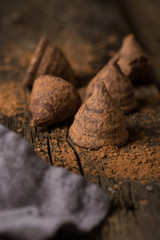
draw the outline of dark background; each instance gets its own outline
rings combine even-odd
[[[32,53],[38,40],[41,35],[47,35],[51,41],[63,49],[78,75],[88,76],[94,74],[101,68],[120,46],[122,38],[129,32],[134,32],[138,40],[151,56],[155,66],[155,70],[159,79],[160,73],[160,52],[159,48],[160,34],[160,22],[159,18],[160,6],[160,0],[133,0],[129,1],[125,0],[86,0],[65,0],[61,0],[57,1],[53,0],[0,0],[0,41],[1,55],[8,49],[16,54],[18,50]]]

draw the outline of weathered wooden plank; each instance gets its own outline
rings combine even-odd
[[[82,166],[84,175],[87,179],[100,185],[103,189],[107,190],[112,194],[113,200],[113,212],[106,221],[101,231],[101,239],[150,239],[154,235],[155,239],[158,239],[160,233],[158,229],[159,221],[157,210],[159,213],[159,208],[158,197],[160,193],[159,182],[151,182],[151,191],[147,191],[147,184],[136,181],[124,180],[123,178],[119,179],[112,179],[108,178],[109,171],[108,171],[108,161],[114,157],[112,155],[117,154],[117,149],[113,150],[111,156],[110,154],[104,156],[103,151],[99,150],[99,157],[97,157],[97,151],[92,150],[88,150],[75,146],[75,148],[78,153]],[[148,100],[147,108],[153,100],[157,92],[157,102],[151,105],[150,121],[146,115],[145,110],[146,106],[141,106],[139,112],[131,115],[127,117],[128,128],[130,132],[130,138],[128,144],[120,149],[118,151],[122,158],[127,154],[132,154],[131,161],[137,154],[137,150],[134,155],[132,146],[135,142],[140,145],[140,153],[144,147],[144,151],[146,151],[146,147],[151,149],[153,145],[160,146],[160,139],[156,132],[159,128],[159,115],[160,111],[159,104],[159,94],[155,87],[150,87],[150,89],[144,87],[141,89],[137,89],[136,93],[137,97],[143,102],[143,97]],[[152,141],[145,140],[147,135]],[[138,129],[138,134],[134,131]],[[151,102],[149,104],[149,98]]]
[[[159,182],[150,182],[151,187],[147,189],[147,183],[125,179],[110,178],[107,166],[107,162],[113,160],[111,155],[104,156],[103,151],[99,149],[99,156],[96,151],[91,151],[77,147],[72,142],[68,141],[68,130],[72,120],[69,120],[63,123],[48,127],[40,128],[31,128],[30,125],[31,116],[29,104],[30,93],[24,91],[20,86],[36,42],[41,34],[46,33],[53,42],[63,49],[72,65],[83,87],[90,79],[107,61],[120,46],[123,37],[130,29],[127,22],[124,22],[116,7],[112,1],[86,1],[80,0],[76,1],[52,1],[48,0],[43,3],[34,0],[26,1],[26,5],[19,0],[7,4],[7,0],[0,2],[1,33],[0,38],[1,44],[0,67],[0,90],[5,79],[8,90],[13,81],[16,87],[9,93],[17,96],[19,109],[13,104],[12,114],[5,113],[4,109],[0,108],[0,122],[18,133],[33,145],[34,148],[46,161],[51,162],[55,165],[65,167],[73,171],[84,175],[87,179],[100,185],[103,189],[111,194],[113,200],[111,211],[108,218],[106,218],[102,225],[86,236],[76,237],[76,239],[150,239],[154,235],[154,239],[158,239],[159,229],[158,230],[159,218],[159,203],[160,187]],[[135,141],[139,142],[141,147],[156,145],[160,145],[160,138],[158,133],[160,108],[158,97],[151,99],[157,92],[147,90],[147,93],[141,89],[136,91],[140,104],[139,112],[128,116],[127,120],[130,133],[130,139],[128,145],[118,150],[123,156],[127,156],[125,151],[132,151],[131,147]],[[75,239],[75,235],[71,236],[61,233],[56,237],[59,239]],[[151,110],[151,114],[144,112],[149,105]],[[5,98],[6,102],[11,105],[10,98]],[[80,91],[83,97],[85,88],[81,88]],[[6,10],[6,3],[9,8]],[[153,141],[148,141],[148,137]],[[152,93],[149,99],[150,92]]]

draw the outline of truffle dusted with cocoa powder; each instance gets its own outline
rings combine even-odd
[[[73,84],[73,85],[77,85],[77,79],[75,78],[73,70],[70,65],[68,61],[62,51],[57,47],[50,44],[48,44],[48,45],[45,52],[39,67],[37,72],[36,77],[37,78],[42,75],[51,75],[55,76],[60,77]]]
[[[65,56],[61,50],[57,47],[49,43],[48,39],[46,37],[42,37],[44,38],[41,38],[34,53],[29,66],[23,82],[23,86],[31,88],[35,79],[42,75],[51,75],[63,78],[74,85],[77,85],[77,80],[74,74],[74,72]]]
[[[32,58],[31,60],[25,76],[25,77],[23,81],[23,85],[26,87],[27,87],[31,88],[33,84],[37,70],[38,70],[39,66],[44,54],[48,44],[48,39],[46,37],[42,37],[39,41],[36,48]]]
[[[129,113],[136,109],[137,107],[137,103],[136,99],[134,95],[134,91],[133,86],[129,78],[126,77],[121,71],[119,67],[116,62],[110,62],[106,65],[104,67],[90,82],[88,85],[86,95],[86,99],[88,99],[92,94],[94,90],[95,85],[98,83],[103,81],[108,91],[113,98],[115,100],[119,103],[121,107],[125,114]]]
[[[74,116],[81,104],[81,99],[78,92],[72,84],[66,81],[61,78],[48,75],[44,75],[46,76],[42,76],[35,80],[32,91],[31,96],[31,108],[33,115],[33,119],[31,124],[34,126],[48,125],[63,121],[63,120],[67,119],[72,116]]]
[[[118,64],[120,67],[125,76],[129,77],[133,83],[139,83],[137,84],[144,83],[150,83],[154,81],[154,74],[151,62],[148,56],[141,47],[135,38],[134,34],[129,34],[124,38],[121,49],[119,51],[119,57]]]
[[[94,92],[90,98],[83,104],[79,110],[76,115],[73,123],[69,130],[69,135],[72,141],[76,144],[84,148],[97,149],[106,145],[112,145],[121,146],[127,142],[128,138],[128,133],[126,125],[125,118],[123,113],[116,102],[112,98],[108,92],[103,81],[95,86]]]

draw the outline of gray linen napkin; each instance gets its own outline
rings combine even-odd
[[[83,177],[68,171],[62,168],[58,168],[51,166],[45,162],[34,152],[29,144],[15,133],[0,125],[0,239],[5,236],[8,236],[15,239],[19,239],[30,240],[30,239],[39,240],[54,236],[58,230],[67,226],[70,231],[84,232],[88,232],[98,225],[105,216],[109,208],[109,196],[97,186],[86,181]]]

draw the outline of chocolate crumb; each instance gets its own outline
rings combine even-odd
[[[147,191],[151,191],[152,193],[153,189],[153,186],[151,185],[147,185],[146,188]]]

